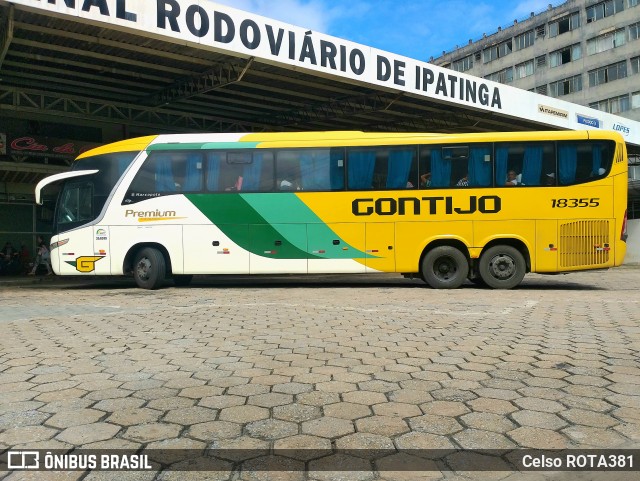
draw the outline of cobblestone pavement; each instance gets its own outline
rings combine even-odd
[[[204,278],[189,288],[168,287],[155,292],[137,289],[130,280],[45,280],[33,283],[0,283],[0,448],[29,449],[221,449],[216,472],[181,471],[116,473],[110,472],[0,473],[7,480],[30,479],[91,480],[210,479],[257,480],[280,479],[345,480],[394,479],[638,479],[630,473],[514,473],[510,471],[406,471],[425,449],[632,448],[640,447],[640,267],[556,276],[528,275],[520,289],[496,292],[467,285],[455,291],[432,291],[420,281],[385,275],[366,277]],[[278,460],[284,471],[260,471],[260,453],[269,448],[284,450]],[[386,449],[402,450],[391,458],[371,459]],[[384,468],[393,459],[405,466],[401,471]],[[323,457],[318,452],[333,448],[341,452]]]

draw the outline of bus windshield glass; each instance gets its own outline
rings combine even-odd
[[[58,198],[58,205],[56,211],[56,220],[55,233],[71,229],[87,223],[97,218],[101,212],[112,190],[124,172],[139,152],[122,152],[120,153],[105,154],[78,160],[73,164],[72,171],[87,170],[99,170],[96,174],[84,177],[73,178],[66,181]]]

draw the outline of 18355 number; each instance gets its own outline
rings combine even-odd
[[[597,207],[600,205],[600,198],[560,198],[558,199],[552,199],[552,208],[574,208]]]

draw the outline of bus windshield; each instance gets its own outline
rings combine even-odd
[[[119,153],[105,154],[79,160],[73,163],[72,171],[93,170],[99,170],[95,174],[84,177],[72,178],[66,181],[58,198],[58,204],[56,210],[54,233],[65,231],[83,225],[96,219],[100,214],[112,190],[124,172],[139,152],[123,152]]]

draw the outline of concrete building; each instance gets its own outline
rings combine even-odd
[[[523,20],[515,20],[512,25],[480,39],[430,60],[433,64],[593,108],[636,120],[640,118],[640,0],[569,0],[554,7],[551,3],[547,10]],[[583,122],[597,122],[597,119],[584,118]]]

